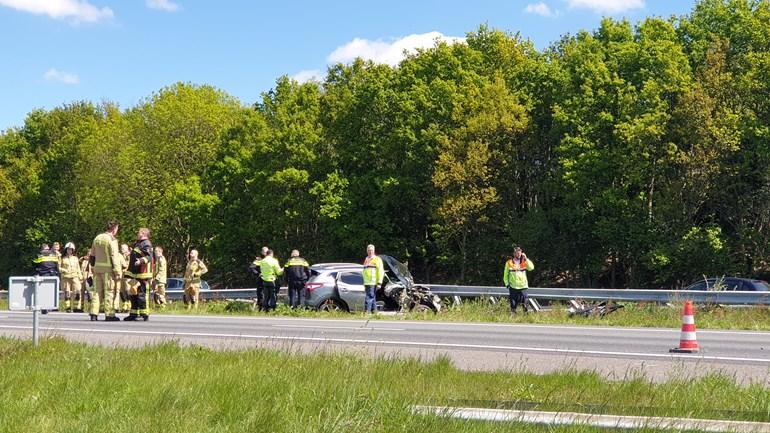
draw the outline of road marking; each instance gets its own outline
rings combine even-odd
[[[413,406],[411,412],[421,415],[433,415],[443,417],[459,418],[467,420],[478,420],[502,422],[519,422],[552,425],[580,425],[607,428],[638,429],[654,429],[684,431],[735,432],[770,433],[770,423],[669,417],[623,416],[580,413],[570,412],[555,412],[470,408],[437,407],[433,406]]]
[[[419,347],[436,348],[461,349],[499,350],[508,351],[581,355],[599,355],[629,357],[647,357],[674,360],[695,360],[748,362],[770,364],[770,358],[747,358],[668,353],[664,354],[653,353],[621,352],[586,350],[546,348],[539,348],[515,346],[486,345],[451,343],[439,343],[387,340],[332,338],[264,335],[247,334],[206,333],[183,332],[97,329],[89,328],[65,328],[41,327],[40,330],[86,333],[152,335],[176,337],[233,338],[244,339],[325,343],[358,344]],[[30,330],[31,326],[0,325],[0,329]]]
[[[406,329],[400,328],[381,328],[359,327],[326,326],[322,325],[271,325],[271,327],[278,328],[291,328],[314,329],[326,330],[329,329],[348,330],[357,331],[406,331]]]
[[[158,314],[153,316],[162,320],[167,318],[174,320],[194,319],[198,321],[219,321],[224,320],[266,322],[287,321],[310,322],[322,322],[357,323],[364,324],[372,322],[385,326],[393,325],[418,325],[424,327],[438,326],[453,327],[474,327],[493,328],[497,327],[512,328],[531,328],[555,330],[572,330],[584,332],[589,331],[614,332],[636,332],[680,334],[680,328],[640,328],[596,326],[526,324],[506,323],[485,323],[430,321],[396,321],[374,319],[370,320],[354,318],[348,319],[306,318],[270,317],[251,316],[253,317],[235,316],[168,314]],[[697,329],[699,335],[721,334],[755,336],[770,336],[770,331],[717,330],[711,329]],[[48,317],[65,316],[66,313],[56,312],[50,312]],[[6,313],[17,315],[28,314],[32,312],[10,311]],[[69,314],[65,317],[74,317]]]

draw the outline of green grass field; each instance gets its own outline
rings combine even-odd
[[[430,363],[382,358],[375,360],[331,354],[295,355],[265,350],[219,351],[168,344],[140,349],[106,348],[70,343],[58,338],[43,340],[36,350],[26,341],[0,339],[0,432],[317,432],[597,432],[606,430],[576,426],[556,428],[548,426],[467,422],[411,414],[410,407],[417,404],[512,408],[618,414],[696,417],[770,422],[770,393],[760,384],[740,387],[730,377],[710,376],[692,381],[682,377],[659,385],[632,376],[621,382],[609,382],[595,374],[568,372],[541,376],[511,372],[464,372],[456,370],[446,358]]]

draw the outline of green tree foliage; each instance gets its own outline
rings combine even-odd
[[[122,221],[121,241],[129,241],[139,226],[151,227],[154,241],[165,246],[174,272],[180,272],[186,251],[195,246],[211,265],[210,279],[225,286],[246,284],[245,269],[261,245],[269,245],[283,259],[295,247],[312,261],[361,260],[367,243],[407,261],[419,280],[499,284],[499,266],[514,245],[522,245],[538,265],[533,284],[620,287],[679,286],[703,274],[763,275],[770,263],[770,3],[758,0],[700,0],[689,15],[667,19],[649,18],[638,23],[604,18],[598,28],[564,36],[542,51],[517,35],[482,26],[468,34],[464,43],[436,45],[408,56],[395,68],[363,61],[330,66],[323,83],[299,83],[283,76],[249,108],[212,86],[177,83],[124,110],[110,103],[75,102],[55,109],[31,111],[23,126],[0,133],[0,237],[6,247],[0,254],[0,267],[6,275],[29,273],[29,260],[41,242],[72,240],[85,247],[108,219]]]

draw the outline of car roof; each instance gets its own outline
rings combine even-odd
[[[311,269],[321,270],[340,269],[354,269],[363,268],[363,265],[354,263],[319,263],[311,266]]]

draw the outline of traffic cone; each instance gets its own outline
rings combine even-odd
[[[682,320],[681,335],[679,347],[670,349],[670,352],[675,353],[696,353],[700,350],[697,342],[694,315],[693,301],[686,301],[684,307]]]

